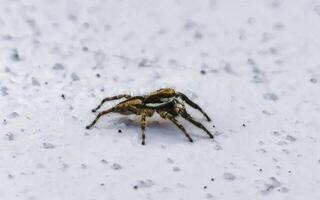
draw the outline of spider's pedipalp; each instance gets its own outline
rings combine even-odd
[[[183,126],[177,121],[173,115],[165,111],[160,111],[158,112],[161,117],[165,119],[168,119],[178,127],[184,134],[189,140],[191,142],[193,142],[193,140],[189,134],[187,132]]]
[[[121,94],[123,95],[118,95],[110,97],[108,97],[104,98],[98,106],[94,109],[92,109],[92,112],[96,112],[106,101],[116,100],[118,99],[125,98],[127,99],[131,97],[132,96],[125,94]]]
[[[184,101],[192,107],[198,110],[206,117],[207,121],[211,121],[210,117],[202,110],[200,106],[199,106],[188,98],[186,95],[180,92],[177,92],[176,95],[178,96]]]

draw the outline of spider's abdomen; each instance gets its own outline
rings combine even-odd
[[[160,89],[154,92],[150,93],[150,94],[144,101],[145,104],[152,103],[162,103],[167,101],[164,99],[171,98],[175,95],[175,90],[174,90],[170,88],[163,88],[165,89]]]

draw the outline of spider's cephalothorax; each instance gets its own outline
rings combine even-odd
[[[128,115],[131,114],[141,115],[141,119],[142,141],[142,145],[146,144],[145,143],[145,135],[146,117],[151,117],[156,111],[162,118],[170,120],[173,123],[183,132],[190,142],[194,142],[190,136],[186,131],[184,127],[177,121],[176,117],[180,116],[184,118],[196,126],[204,130],[212,139],[213,136],[202,124],[191,117],[187,112],[185,108],[184,102],[185,102],[194,108],[199,110],[206,118],[208,121],[212,121],[208,116],[198,105],[193,102],[185,95],[170,88],[163,88],[150,93],[149,95],[139,96],[132,96],[125,94],[106,98],[102,100],[98,107],[92,110],[92,112],[96,112],[106,101],[114,100],[122,98],[126,98],[127,99],[119,103],[115,106],[107,110],[100,112],[92,123],[85,128],[90,129],[95,124],[101,116],[105,115],[112,112]]]

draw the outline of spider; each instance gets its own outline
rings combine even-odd
[[[145,134],[146,118],[152,116],[156,112],[163,118],[169,120],[179,128],[184,134],[191,143],[193,140],[182,125],[177,121],[176,117],[180,116],[184,118],[194,125],[206,132],[211,139],[214,136],[206,129],[204,125],[194,119],[186,110],[184,103],[185,102],[202,113],[208,121],[212,121],[209,117],[197,104],[193,102],[184,94],[180,92],[176,92],[174,89],[168,88],[163,88],[150,93],[149,95],[137,96],[131,96],[127,94],[123,94],[115,96],[104,98],[101,102],[92,112],[95,112],[107,101],[115,100],[123,98],[127,99],[119,103],[113,107],[104,111],[100,112],[94,120],[90,125],[86,126],[86,129],[89,129],[93,127],[99,119],[101,117],[109,113],[118,113],[126,115],[135,114],[141,116],[140,125],[141,125],[142,141],[142,145],[145,145]]]

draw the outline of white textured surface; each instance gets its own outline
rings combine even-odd
[[[253,1],[247,0],[177,1],[102,1],[0,0],[0,198],[4,200],[22,199],[33,200],[47,199],[53,200],[152,199],[286,199],[290,200],[301,199],[315,200],[320,198],[320,124],[320,1],[302,0],[293,1],[277,0]],[[150,120],[147,129],[146,146],[140,146],[138,118],[109,115],[103,118],[92,131],[83,129],[95,116],[89,111],[98,104],[103,97],[126,92],[138,94],[162,87],[173,87],[187,94],[202,106],[213,119],[213,123],[207,123],[197,111],[189,109],[192,114],[206,125],[215,135],[215,141],[209,139],[201,131],[183,121],[196,143],[190,144],[177,128],[156,117]],[[60,97],[65,94],[65,101]]]

